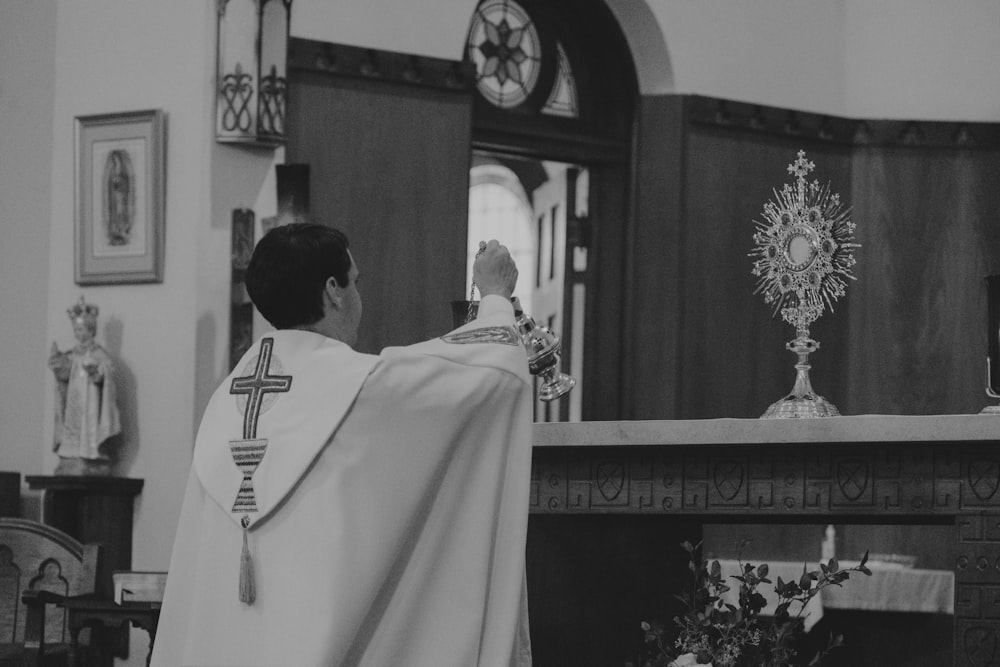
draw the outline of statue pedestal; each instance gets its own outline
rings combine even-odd
[[[102,550],[97,578],[97,592],[108,599],[113,597],[112,571],[132,569],[132,535],[134,499],[141,491],[145,480],[118,477],[63,475],[46,476],[25,476],[29,489],[42,490],[41,521],[65,532],[83,543],[100,543]]]
[[[60,461],[52,475],[57,476],[110,476],[112,467],[110,459],[97,459],[65,458],[60,457]]]

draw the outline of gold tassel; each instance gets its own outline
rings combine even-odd
[[[255,600],[255,588],[253,564],[248,546],[248,531],[247,527],[249,523],[248,517],[244,517],[242,521],[243,529],[243,542],[241,558],[239,584],[239,597],[240,601],[249,605],[253,604]]]

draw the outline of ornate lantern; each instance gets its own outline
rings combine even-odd
[[[287,50],[292,0],[217,0],[218,24],[216,141],[271,145],[277,145],[285,142],[286,81]]]

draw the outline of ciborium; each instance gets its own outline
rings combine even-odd
[[[788,166],[788,171],[795,179],[794,184],[785,184],[764,207],[763,220],[755,221],[757,229],[753,237],[756,246],[750,254],[754,259],[752,274],[758,277],[755,293],[763,293],[765,303],[774,305],[774,313],[796,328],[796,338],[786,344],[786,348],[797,355],[795,383],[790,393],[770,406],[761,418],[810,418],[840,415],[836,407],[813,390],[809,377],[809,355],[819,349],[819,343],[809,336],[809,326],[822,315],[826,306],[833,312],[833,303],[844,294],[848,279],[854,280],[851,269],[856,262],[852,252],[861,245],[854,243],[855,224],[850,220],[850,209],[843,206],[838,195],[817,181],[807,182],[806,177],[816,166],[799,150],[796,161]]]

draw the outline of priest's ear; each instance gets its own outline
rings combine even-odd
[[[330,301],[334,308],[339,310],[342,306],[342,301],[343,299],[340,287],[334,277],[330,276],[327,279],[324,285],[324,294]]]

